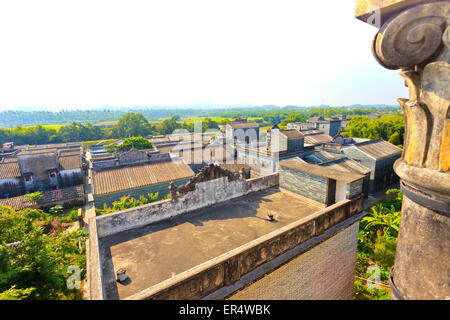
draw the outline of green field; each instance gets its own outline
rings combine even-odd
[[[51,125],[40,125],[44,128],[50,130],[55,129],[53,130],[58,130],[64,125],[58,124],[53,124]],[[23,126],[23,128],[27,128],[36,127],[36,125],[33,125],[29,126]]]
[[[83,145],[85,150],[89,148],[92,145],[98,143],[102,143],[107,144],[115,142],[118,139],[107,139],[105,140],[101,140],[89,141],[83,142]]]
[[[219,122],[224,120],[226,119],[231,120],[232,117],[226,117],[208,116],[197,116],[195,117],[190,117],[182,118],[181,121],[184,121],[189,123],[192,122],[197,121],[201,121],[207,118],[211,119],[213,121]],[[261,117],[249,117],[246,119],[250,122],[252,122],[258,120],[263,120],[263,118]]]

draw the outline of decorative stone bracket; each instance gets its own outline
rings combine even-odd
[[[450,48],[450,3],[446,1],[437,1],[410,8],[387,20],[376,35],[373,44],[373,52],[376,59],[381,65],[389,69],[403,69],[400,73],[409,89],[410,99],[398,99],[405,117],[405,135],[404,150],[402,158],[396,165],[396,172],[404,181],[416,188],[424,189],[436,197],[448,200],[450,192],[450,177],[448,173],[450,168]]]
[[[371,15],[378,15],[379,20],[383,23],[376,35],[372,45],[372,50],[376,60],[387,69],[401,69],[400,75],[405,79],[405,84],[409,89],[409,99],[398,99],[405,118],[405,137],[403,155],[394,165],[396,172],[402,180],[401,185],[404,196],[396,257],[391,282],[396,294],[390,297],[396,299],[450,299],[448,285],[448,265],[450,265],[450,82],[450,1],[436,0],[357,0],[356,17],[368,23]]]

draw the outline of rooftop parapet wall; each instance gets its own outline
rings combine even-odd
[[[228,178],[224,177],[213,180],[198,183],[194,191],[183,194],[177,196],[176,200],[165,200],[103,216],[96,218],[98,237],[101,238],[121,232],[150,224],[188,212],[206,207],[254,192],[277,186],[279,182],[279,175],[277,173],[261,177],[247,180],[240,179],[233,181],[228,181]]]
[[[85,288],[85,293],[89,299],[94,300],[103,300],[104,298],[102,279],[101,266],[101,256],[99,246],[99,241],[97,231],[97,223],[95,218],[89,218],[89,227],[90,231],[89,240],[86,245],[87,261],[87,280]]]
[[[355,219],[359,219],[358,214],[362,212],[363,202],[362,197],[354,200],[346,200],[322,210],[263,236],[242,246],[175,276],[127,298],[129,300],[201,299],[213,295],[220,290],[228,291],[239,290],[238,286],[233,287],[244,275],[248,274],[257,268],[309,240],[320,236],[333,227]],[[212,298],[220,298],[220,294]]]

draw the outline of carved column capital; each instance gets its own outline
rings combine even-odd
[[[395,170],[402,180],[415,189],[421,190],[433,198],[446,201],[450,200],[450,117],[450,1],[435,1],[414,6],[388,18],[374,38],[372,47],[375,58],[384,67],[390,69],[403,69],[400,73],[409,89],[410,99],[397,99],[403,110],[405,120],[405,134],[404,149],[402,157],[395,165]]]
[[[401,69],[400,73],[409,89],[409,99],[398,99],[405,117],[405,138],[402,158],[396,161],[395,170],[402,180],[401,185],[403,193],[402,213],[396,252],[395,265],[390,276],[391,292],[391,299],[448,299],[448,266],[450,262],[450,178],[450,44],[450,2],[433,0],[357,0],[357,17],[364,21],[368,22],[371,13],[368,8],[379,8],[380,20],[383,24],[375,37],[372,47],[375,58],[384,67],[390,69]]]

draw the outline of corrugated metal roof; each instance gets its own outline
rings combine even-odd
[[[386,157],[392,155],[397,154],[402,152],[402,149],[386,141],[381,139],[377,140],[373,140],[359,143],[355,144],[355,147],[364,152],[373,158],[378,159]]]
[[[16,157],[14,156],[7,156],[9,157],[5,157],[1,160],[0,161],[1,164],[2,162],[5,163],[17,162],[18,161]]]
[[[165,136],[163,137],[155,137],[148,139],[152,144],[165,143],[170,142],[169,138]]]
[[[310,144],[315,145],[332,142],[333,141],[332,137],[324,133],[316,134],[308,134],[304,133],[305,135],[305,144]]]
[[[43,198],[39,201],[39,205],[42,205],[48,203],[56,202],[84,197],[84,189],[83,185],[82,185],[61,189],[43,192]],[[34,207],[38,205],[36,202],[30,202],[25,200],[25,195],[20,196],[6,199],[0,199],[0,206],[8,206],[14,209],[20,210],[26,208]]]
[[[48,149],[30,150],[26,150],[20,151],[18,155],[22,156],[23,155],[34,155],[48,153],[56,153],[57,151],[57,149],[55,148],[50,148]]]
[[[258,123],[252,122],[247,122],[243,123],[233,123],[227,124],[230,126],[235,129],[244,128],[252,128],[259,127]]]
[[[297,158],[281,161],[279,165],[293,170],[307,173],[316,176],[333,179],[338,181],[351,182],[361,179],[365,176],[352,172],[346,172],[337,170],[319,165],[309,164]]]
[[[282,134],[286,136],[287,138],[294,139],[302,138],[305,136],[301,132],[295,129],[290,129],[288,130],[280,130],[280,134]]]
[[[187,164],[181,161],[167,161],[165,162],[151,163],[122,167],[109,168],[104,170],[92,172],[93,176],[94,195],[99,195],[137,188],[149,185],[161,183],[190,177],[194,175],[194,173]]]
[[[21,173],[19,165],[17,160],[16,158],[14,162],[12,159],[8,159],[6,163],[4,162],[0,162],[0,179],[7,179],[19,177],[21,176]]]
[[[326,163],[322,165],[322,166],[345,172],[353,172],[364,175],[369,174],[370,174],[371,170],[366,167],[353,160],[346,158],[342,159],[339,159],[335,161]]]
[[[335,155],[333,155],[327,152],[323,151],[318,151],[304,157],[304,160],[309,163],[320,163],[331,160],[336,158]]]
[[[62,170],[69,170],[78,169],[82,167],[81,155],[71,155],[69,156],[60,156],[58,159],[59,162]]]
[[[67,149],[59,150],[58,153],[61,156],[80,155],[83,154],[81,148],[78,149]]]

